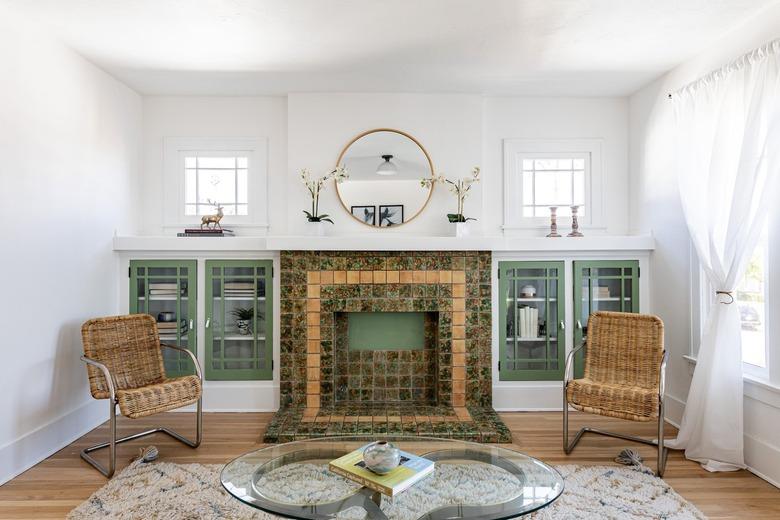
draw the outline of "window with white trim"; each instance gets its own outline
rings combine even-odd
[[[595,139],[567,140],[540,140],[506,139],[504,145],[504,229],[544,227],[550,226],[550,207],[556,207],[558,217],[571,217],[571,206],[578,206],[579,224],[585,227],[601,226],[602,207],[601,188],[601,140]]]
[[[267,143],[266,139],[244,138],[177,138],[164,139],[164,227],[178,228],[200,224],[200,216],[215,213],[217,205],[223,208],[222,226],[268,227],[267,191]]]
[[[742,357],[746,371],[753,371],[767,368],[767,320],[769,315],[767,307],[767,274],[768,236],[765,229],[748,263],[745,273],[736,290],[736,302],[739,307],[741,326]]]
[[[523,218],[532,217],[549,217],[551,207],[558,208],[557,214],[561,216],[571,216],[570,208],[574,205],[579,206],[578,212],[579,218],[586,217],[588,209],[585,203],[586,176],[589,170],[590,157],[586,154],[524,154],[522,161],[522,214]]]
[[[247,187],[248,157],[242,154],[205,152],[201,155],[196,152],[185,153],[184,162],[185,191],[184,210],[185,215],[203,215],[212,213],[216,204],[222,207],[225,215],[247,215],[248,209]]]
[[[750,376],[776,384],[780,383],[780,342],[776,340],[780,322],[780,305],[774,295],[780,287],[779,279],[771,275],[768,266],[773,265],[777,254],[780,236],[770,211],[770,216],[747,264],[743,277],[737,285],[734,295],[740,318],[743,373]],[[698,327],[698,333],[691,336],[691,357],[698,357],[699,341],[704,330],[706,318],[713,302],[712,294],[716,291],[709,282],[701,266],[696,262],[695,266],[698,273],[697,289],[698,297],[698,317],[694,311],[691,318]],[[775,208],[774,213],[780,214]]]

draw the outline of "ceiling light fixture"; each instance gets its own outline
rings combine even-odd
[[[381,157],[385,160],[377,167],[376,174],[379,175],[385,175],[383,176],[396,175],[398,172],[398,168],[394,163],[390,161],[393,157],[393,155],[382,155]]]

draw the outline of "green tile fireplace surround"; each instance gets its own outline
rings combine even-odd
[[[355,251],[282,251],[280,257],[280,406],[266,432],[264,442],[278,442],[318,436],[363,433],[399,433],[443,436],[487,442],[510,442],[511,434],[492,408],[491,327],[491,252],[470,251],[362,252]],[[417,328],[422,318],[423,342],[408,333],[388,338],[388,334],[373,337],[364,330],[348,330],[353,313],[365,313],[352,323],[361,328],[373,319],[377,331],[391,333],[394,327]],[[377,345],[376,348],[350,348],[350,340]]]

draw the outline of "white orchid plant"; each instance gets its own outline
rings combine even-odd
[[[309,222],[328,222],[334,224],[327,214],[319,215],[319,197],[321,192],[324,188],[327,181],[333,179],[336,183],[340,183],[348,177],[347,171],[343,166],[339,166],[327,174],[318,178],[312,178],[310,171],[302,168],[300,176],[302,181],[308,190],[312,199],[311,206],[311,211],[303,210]]]
[[[457,213],[452,213],[446,214],[450,223],[463,223],[472,220],[477,220],[474,218],[468,218],[463,215],[464,202],[473,184],[479,181],[480,167],[474,167],[470,176],[455,180],[448,179],[443,175],[435,175],[430,178],[421,179],[421,186],[425,188],[431,188],[435,183],[447,184],[449,189],[457,198]]]

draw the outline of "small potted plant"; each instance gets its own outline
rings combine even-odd
[[[236,319],[236,324],[240,335],[249,335],[251,332],[251,324],[254,317],[254,308],[252,307],[245,308],[241,307],[237,307],[230,312]]]
[[[448,221],[455,224],[455,237],[462,237],[471,234],[467,222],[476,219],[464,216],[464,203],[473,184],[479,181],[480,167],[474,167],[470,176],[455,180],[451,180],[442,175],[435,176],[421,180],[421,187],[429,188],[434,184],[439,183],[448,184],[450,192],[456,196],[457,200],[457,212],[447,214]]]
[[[301,170],[301,180],[309,191],[311,198],[311,211],[303,210],[309,224],[308,230],[308,234],[316,236],[325,236],[325,231],[324,222],[334,224],[328,214],[319,214],[319,196],[327,181],[333,178],[336,183],[340,183],[348,177],[346,169],[341,165],[324,176],[315,179],[311,177],[309,170],[305,169]]]

